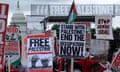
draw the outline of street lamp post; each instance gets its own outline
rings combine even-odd
[[[42,21],[39,22],[43,24],[43,29],[44,33],[46,30],[47,18],[46,16]]]

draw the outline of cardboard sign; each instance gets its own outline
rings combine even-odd
[[[112,28],[112,17],[110,16],[97,16],[95,17],[96,29],[96,38],[99,39],[111,39],[112,40],[113,39]]]
[[[52,56],[53,52],[54,41],[52,36],[48,35],[44,34],[46,35],[35,35],[27,36],[26,42],[26,46],[25,47],[27,51],[27,64],[28,72],[53,72],[53,62],[52,64],[53,60],[53,54]]]
[[[60,32],[59,36],[60,34],[59,39],[59,55],[62,57],[67,57],[65,56],[70,57],[84,57],[85,55],[85,47],[86,43],[85,45],[86,41],[85,43],[86,39],[86,25],[74,24],[75,25],[69,24],[61,24],[60,27]]]

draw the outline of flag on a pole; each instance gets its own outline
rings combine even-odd
[[[74,1],[73,1],[69,14],[67,24],[73,24],[75,20],[77,17],[77,11]]]

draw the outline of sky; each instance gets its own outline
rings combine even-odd
[[[10,19],[13,13],[16,11],[17,7],[17,1],[19,1],[20,8],[23,12],[25,15],[30,15],[30,8],[31,4],[72,4],[72,2],[73,0],[0,0],[0,3],[8,3],[9,5],[8,21],[9,24],[10,20]],[[77,5],[78,4],[120,4],[120,0],[74,0]],[[120,27],[119,22],[120,24],[120,17],[114,17],[113,20],[113,24],[112,24],[114,28],[119,27]]]

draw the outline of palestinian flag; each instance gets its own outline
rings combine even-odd
[[[15,55],[11,57],[12,61],[11,62],[12,66],[15,67],[20,66],[21,62],[21,53],[22,43],[22,39],[20,34],[19,36],[19,41],[18,39],[19,46],[19,50],[18,55]],[[20,32],[19,31],[19,33],[20,33]]]
[[[16,58],[14,55],[14,59],[15,60],[11,61],[12,66],[15,67],[19,66],[21,62],[21,60],[20,56],[16,56]]]
[[[67,24],[73,24],[75,20],[77,17],[77,11],[74,1],[73,1],[69,14],[67,22]]]
[[[20,49],[18,54],[20,54],[13,57],[14,58],[12,62],[11,63],[13,64],[11,65],[15,67],[20,65],[21,63],[21,55],[22,43],[22,39],[20,34],[19,39],[19,45]]]

